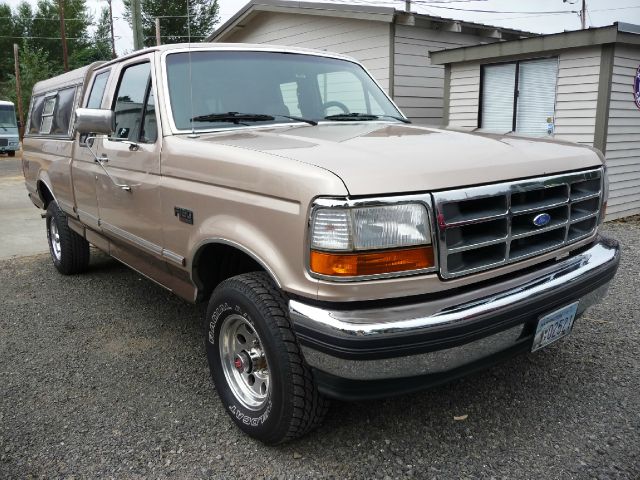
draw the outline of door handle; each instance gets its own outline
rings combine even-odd
[[[125,184],[121,184],[116,181],[111,175],[108,171],[104,164],[108,162],[108,157],[103,153],[100,158],[87,143],[87,147],[94,157],[94,161],[99,164],[107,176],[112,182],[114,185],[124,191],[131,192],[131,186]],[[92,139],[96,139],[95,135],[94,137],[88,137],[87,140]]]

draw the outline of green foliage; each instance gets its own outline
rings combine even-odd
[[[24,111],[26,116],[30,100],[32,89],[36,82],[52,77],[58,73],[55,66],[49,61],[47,52],[41,48],[23,47],[20,53],[20,61],[21,93]],[[16,85],[15,74],[10,74],[8,80],[0,86],[0,98],[14,102],[17,106]]]
[[[155,45],[155,18],[160,17],[161,42],[166,44],[173,43],[187,42],[189,32],[187,26],[187,2],[189,5],[191,42],[201,42],[214,31],[215,24],[219,21],[218,14],[219,8],[217,0],[141,0],[142,20],[145,46]],[[131,25],[131,0],[124,0],[125,8],[125,17]]]
[[[27,109],[32,87],[36,82],[63,73],[63,52],[60,27],[60,3],[56,0],[39,0],[34,10],[25,0],[14,11],[6,4],[0,2],[0,17],[5,17],[0,22],[0,93],[0,99],[8,98],[15,101],[15,86],[13,44],[17,42],[19,49],[21,84],[24,108]],[[79,68],[97,60],[107,60],[112,58],[110,35],[110,22],[108,8],[102,10],[93,34],[89,31],[94,21],[84,0],[62,0],[65,18],[65,28],[69,61],[69,69]]]

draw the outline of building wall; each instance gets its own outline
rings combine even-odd
[[[630,46],[617,44],[615,48],[606,148],[606,156],[610,182],[610,193],[607,211],[607,218],[612,219],[636,214],[640,214],[640,111],[633,101],[633,80],[640,65],[640,46]]]
[[[596,112],[600,66],[601,48],[597,46],[566,51],[559,54],[558,77],[555,116],[555,138],[591,145],[594,141]],[[478,127],[478,120],[480,96],[480,62],[466,62],[451,65],[451,73],[449,103],[449,126],[459,128],[472,129]]]
[[[555,138],[593,146],[595,135],[595,129],[601,55],[601,46],[590,47],[570,50],[559,54],[559,61],[558,80],[556,98],[555,131]]]
[[[429,52],[477,44],[482,41],[487,42],[491,39],[474,35],[459,33],[445,32],[417,26],[396,25],[395,30],[394,61],[394,100],[404,113],[416,123],[442,125],[444,85],[444,67],[440,65],[432,65]]]
[[[470,62],[466,63],[460,63],[451,65],[451,70],[449,92],[449,114],[448,125],[455,128],[472,129],[477,128],[478,124],[480,89],[480,65],[477,63]]]
[[[230,42],[238,42],[281,45],[311,48],[349,55],[359,60],[370,72],[385,90],[389,90],[390,71],[389,66],[390,44],[390,35],[389,24],[375,21],[340,18],[335,17],[281,13],[262,13],[250,22],[250,27],[237,31],[223,41]]]

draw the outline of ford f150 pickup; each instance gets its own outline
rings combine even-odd
[[[352,400],[407,393],[445,382],[523,352],[538,350],[570,333],[578,317],[604,295],[619,263],[619,245],[597,233],[606,209],[607,181],[602,154],[584,146],[505,134],[469,133],[412,125],[358,61],[337,54],[264,45],[202,44],[164,46],[142,50],[106,63],[97,63],[35,85],[24,143],[23,168],[29,195],[36,207],[46,210],[46,227],[53,264],[63,275],[76,274],[88,268],[91,244],[188,301],[207,301],[205,345],[216,392],[235,424],[250,435],[272,445],[300,436],[322,422],[330,398]]]

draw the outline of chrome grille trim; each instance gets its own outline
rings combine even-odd
[[[498,267],[555,250],[594,235],[600,220],[604,176],[602,167],[585,171],[433,193],[433,202],[437,220],[437,230],[440,271],[442,278],[454,278]],[[537,226],[532,219],[545,213],[550,214],[549,224]]]

